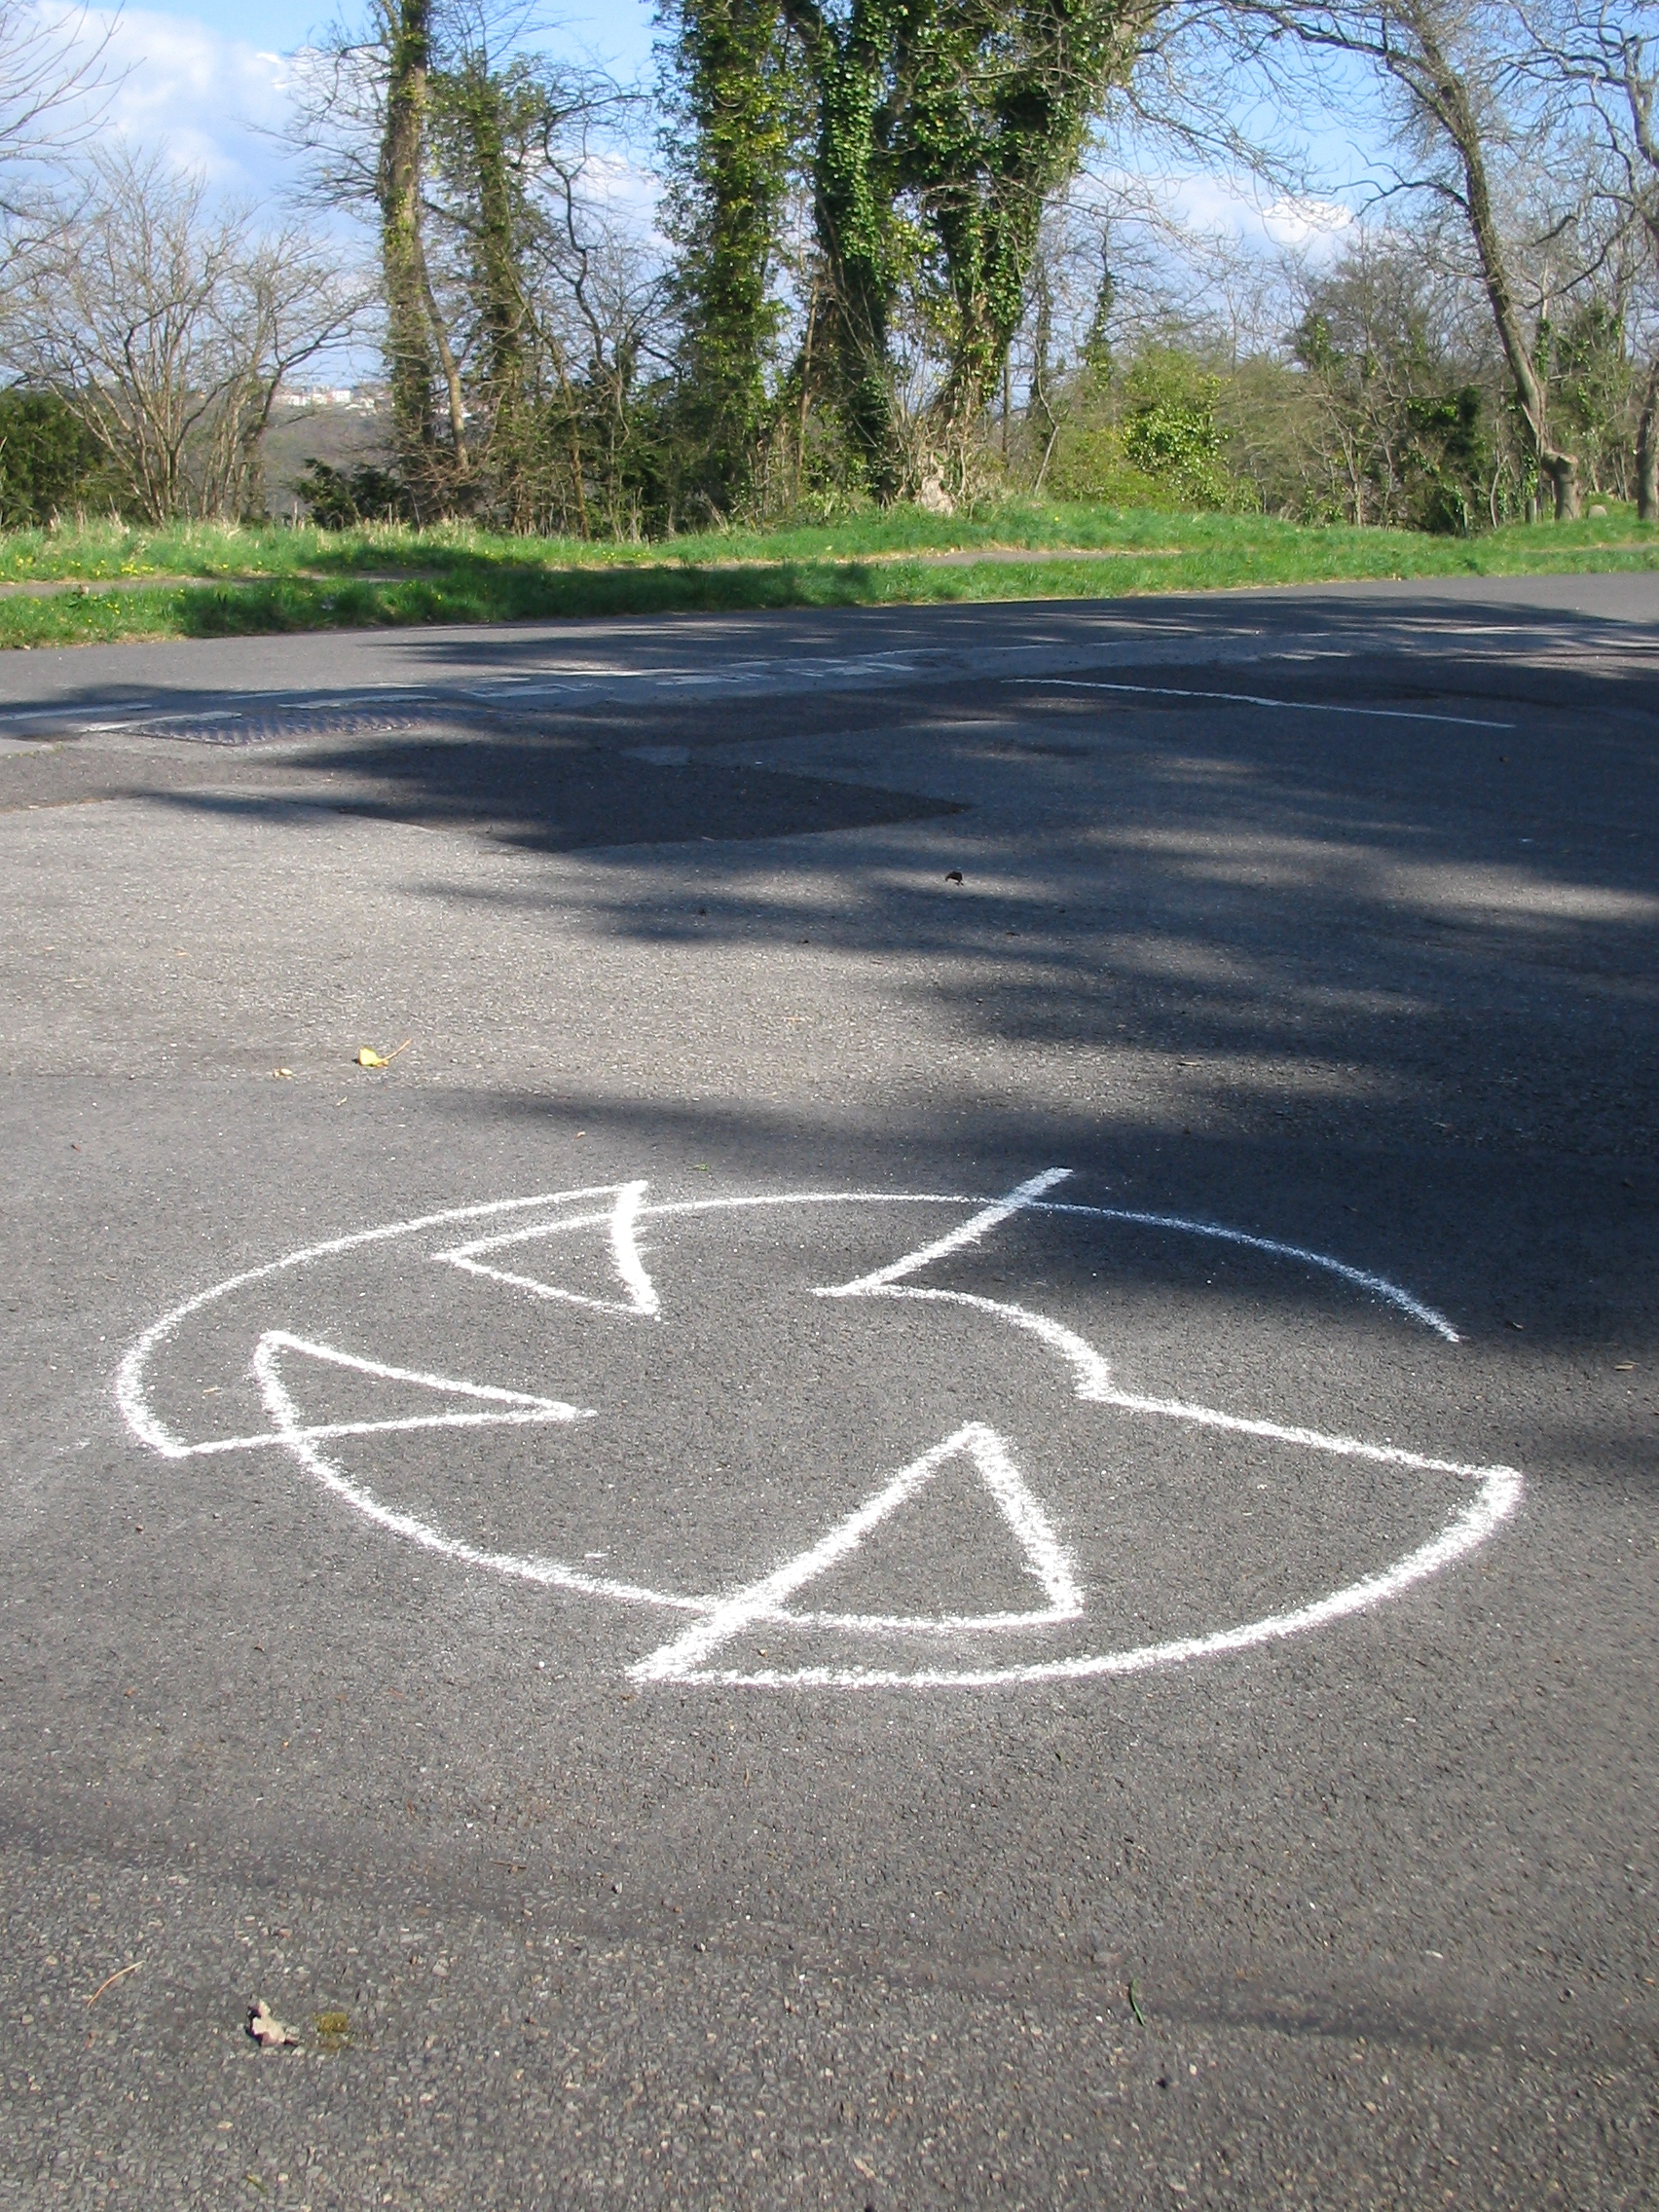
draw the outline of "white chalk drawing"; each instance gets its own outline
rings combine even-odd
[[[569,1227],[559,1220],[478,1239],[434,1255],[434,1259],[545,1299],[563,1300],[604,1311],[657,1317],[660,1309],[656,1290],[643,1264],[636,1239],[637,1222],[647,1185],[644,1180],[618,1187],[608,1216],[610,1251],[615,1271],[627,1296],[623,1300],[598,1299],[547,1283],[535,1277],[485,1265],[480,1256],[544,1239]]]
[[[1015,1216],[1102,1222],[1248,1250],[1322,1272],[1452,1346],[1460,1340],[1446,1316],[1384,1277],[1299,1245],[1183,1216],[1069,1202],[1050,1196],[1070,1174],[1054,1167],[989,1200],[943,1193],[793,1192],[648,1202],[645,1180],[588,1186],[448,1209],[316,1243],[211,1286],[164,1315],[129,1348],[116,1376],[116,1402],[132,1436],[166,1459],[183,1461],[277,1449],[364,1522],[440,1558],[544,1589],[677,1617],[682,1626],[629,1670],[635,1682],[802,1688],[942,1690],[1131,1675],[1275,1643],[1374,1608],[1468,1555],[1516,1511],[1523,1488],[1520,1472],[1120,1387],[1102,1352],[1062,1322],[1021,1304],[915,1280],[941,1260],[981,1246]],[[549,1558],[487,1548],[391,1503],[339,1463],[338,1444],[427,1430],[578,1426],[604,1419],[602,1409],[376,1360],[278,1327],[260,1330],[251,1348],[251,1372],[269,1425],[244,1434],[191,1440],[171,1428],[153,1404],[153,1370],[193,1317],[238,1294],[361,1249],[462,1229],[425,1257],[519,1296],[578,1307],[625,1327],[664,1321],[663,1297],[647,1267],[642,1230],[708,1216],[830,1207],[969,1209],[956,1226],[850,1281],[814,1287],[822,1300],[906,1302],[964,1309],[1029,1338],[1059,1364],[1077,1404],[1265,1441],[1292,1451],[1444,1478],[1455,1491],[1449,1515],[1431,1537],[1389,1563],[1304,1604],[1193,1635],[1126,1646],[997,1661],[994,1644],[1088,1623],[1088,1592],[1039,1493],[1006,1438],[981,1419],[965,1422],[899,1471],[878,1475],[866,1498],[794,1555],[734,1588],[711,1592],[668,1590]],[[811,1610],[812,1587],[909,1505],[953,1462],[975,1477],[1033,1595],[1029,1606],[917,1612]],[[307,1421],[303,1376],[328,1370],[427,1395],[435,1410],[371,1420]],[[734,1647],[762,1632],[778,1640],[798,1631],[870,1641],[877,1652],[868,1663],[740,1665]],[[560,1239],[602,1238],[615,1295],[575,1290],[561,1280]],[[947,1645],[936,1661],[882,1665],[893,1639]]]
[[[947,1634],[1036,1627],[1078,1617],[1084,1603],[1059,1541],[996,1432],[980,1422],[966,1424],[908,1466],[814,1545],[758,1581],[718,1602],[695,1625],[632,1670],[637,1680],[694,1679],[712,1653],[756,1624],[767,1621],[865,1632]],[[859,1614],[800,1614],[786,1607],[785,1601],[855,1550],[867,1534],[916,1493],[946,1462],[961,1455],[970,1458],[1021,1547],[1029,1570],[1048,1595],[1049,1604],[1040,1610],[975,1615],[902,1616]]]

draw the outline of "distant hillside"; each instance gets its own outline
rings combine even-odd
[[[387,463],[390,458],[388,402],[385,387],[371,384],[295,395],[280,402],[264,441],[267,510],[276,517],[304,519],[293,486],[310,460],[321,461],[341,469],[366,462]]]

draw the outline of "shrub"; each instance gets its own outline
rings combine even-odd
[[[309,460],[294,488],[312,522],[323,530],[342,530],[372,522],[415,522],[414,502],[405,485],[393,472],[367,462],[344,471],[315,458]]]
[[[9,528],[44,525],[65,509],[97,501],[108,493],[100,478],[104,457],[98,443],[57,395],[14,387],[0,392],[0,523]]]

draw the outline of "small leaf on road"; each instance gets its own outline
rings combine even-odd
[[[384,1068],[389,1066],[401,1052],[407,1049],[413,1039],[406,1038],[390,1054],[383,1055],[369,1046],[360,1047],[355,1063],[364,1068]]]

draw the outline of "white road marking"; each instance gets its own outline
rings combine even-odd
[[[867,1297],[912,1300],[947,1304],[987,1313],[1032,1335],[1073,1368],[1076,1397],[1088,1402],[1114,1403],[1110,1366],[1092,1346],[1061,1323],[1012,1303],[995,1301],[977,1294],[935,1288],[881,1284],[859,1294]],[[846,1295],[819,1291],[815,1295]]]
[[[1313,1266],[1375,1295],[1429,1328],[1452,1345],[1463,1341],[1447,1317],[1384,1277],[1301,1246],[1193,1218],[1121,1208],[1070,1206],[1063,1201],[1044,1201],[1039,1210],[1082,1215],[1206,1237]]]
[[[626,1582],[588,1575],[558,1561],[525,1557],[486,1550],[449,1535],[417,1517],[388,1507],[321,1455],[280,1373],[280,1351],[300,1346],[300,1340],[282,1339],[282,1332],[267,1332],[256,1348],[253,1365],[275,1434],[320,1485],[373,1524],[438,1556],[538,1585],[624,1604],[643,1604],[705,1613],[715,1601],[667,1595]],[[334,1353],[339,1364],[363,1366],[372,1373],[387,1371]],[[327,1347],[304,1346],[304,1350],[328,1356]]]
[[[1499,731],[1513,731],[1516,723],[1427,712],[1339,705],[1224,691],[1158,685],[1055,678],[1031,678],[1030,682],[1064,687],[1198,700],[1208,700],[1293,711],[1449,724]]]
[[[115,1398],[124,1419],[138,1440],[167,1458],[187,1456],[191,1448],[170,1431],[150,1406],[145,1384],[148,1367],[156,1352],[175,1335],[181,1324],[205,1307],[255,1283],[347,1252],[471,1220],[481,1220],[611,1194],[618,1187],[609,1183],[453,1207],[328,1239],[241,1272],[185,1301],[146,1329],[123,1357],[115,1380]],[[809,1195],[827,1203],[835,1195],[854,1202],[884,1202],[885,1194]],[[968,1198],[917,1197],[897,1202],[968,1203]],[[608,1221],[608,1213],[595,1218]]]
[[[697,1680],[732,1686],[945,1689],[1020,1685],[1057,1679],[1131,1675],[1227,1653],[1248,1651],[1375,1608],[1475,1550],[1512,1514],[1520,1500],[1522,1478],[1517,1470],[1497,1466],[1468,1471],[1483,1477],[1482,1494],[1435,1538],[1384,1570],[1364,1578],[1301,1608],[1208,1634],[1116,1651],[992,1669],[931,1668],[912,1671],[820,1668],[703,1671]]]

